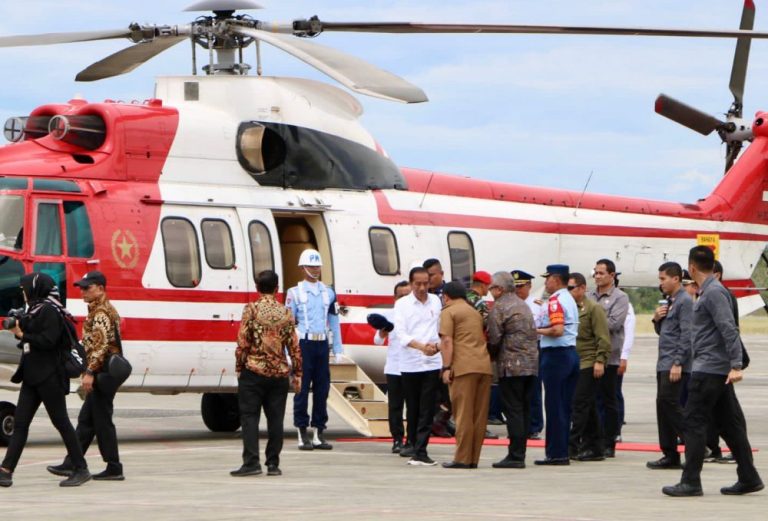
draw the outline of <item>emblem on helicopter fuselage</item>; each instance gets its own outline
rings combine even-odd
[[[111,248],[113,257],[118,266],[124,269],[132,269],[137,265],[139,258],[138,242],[133,234],[130,230],[122,230],[118,229],[113,233],[111,241]]]

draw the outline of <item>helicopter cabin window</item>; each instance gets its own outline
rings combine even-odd
[[[0,248],[11,249],[17,251],[22,249],[22,242],[25,208],[24,197],[16,195],[0,195]]]
[[[253,263],[253,273],[254,281],[261,271],[274,269],[274,262],[271,236],[267,227],[262,223],[258,221],[252,221],[249,225],[248,230],[251,248]]]
[[[176,287],[195,287],[200,283],[201,273],[199,246],[195,229],[191,222],[185,219],[176,217],[163,218],[161,229],[165,257],[166,271],[169,282]]]
[[[47,203],[43,202],[38,204],[37,210],[36,231],[35,248],[34,253],[37,255],[43,255],[58,256],[62,255],[61,222],[58,203]]]
[[[94,253],[94,243],[92,231],[88,215],[84,203],[77,201],[65,201],[63,204],[66,228],[67,240],[67,249],[69,257],[86,258],[92,257]]]
[[[211,268],[218,269],[230,269],[234,267],[235,263],[235,258],[233,241],[231,232],[229,227],[225,221],[218,219],[203,219],[201,225],[206,261]]]
[[[386,228],[372,227],[369,231],[369,237],[374,268],[377,274],[382,275],[395,275],[399,273],[399,258],[396,238],[392,230]]]
[[[448,235],[448,241],[451,269],[451,274],[452,280],[459,281],[468,287],[471,281],[471,276],[475,270],[475,261],[473,245],[472,241],[469,235],[463,232],[450,232]]]

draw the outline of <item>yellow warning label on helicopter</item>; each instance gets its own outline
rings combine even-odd
[[[712,249],[716,260],[719,260],[719,234],[697,234],[697,245],[706,246]]]

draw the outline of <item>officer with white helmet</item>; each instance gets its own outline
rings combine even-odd
[[[297,321],[303,365],[301,389],[294,397],[294,424],[299,430],[299,449],[304,450],[320,449],[329,451],[333,447],[325,439],[323,435],[328,419],[327,402],[330,386],[329,347],[329,339],[333,339],[333,351],[337,364],[343,360],[343,352],[337,302],[335,292],[319,280],[322,268],[322,259],[318,250],[308,249],[302,252],[297,265],[304,271],[304,280],[288,290],[286,298],[286,305],[292,312]],[[313,390],[311,421],[308,412],[308,399],[310,384]],[[310,425],[315,429],[313,438],[307,430]]]

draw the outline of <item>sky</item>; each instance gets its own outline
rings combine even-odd
[[[645,198],[690,202],[707,195],[722,176],[725,148],[715,134],[704,137],[653,113],[654,100],[661,91],[715,116],[725,114],[733,98],[728,87],[735,40],[672,38],[523,35],[385,35],[325,33],[316,42],[350,52],[423,87],[431,101],[411,106],[357,95],[366,110],[361,121],[399,165],[492,180],[582,191],[591,172],[588,191]],[[593,25],[737,29],[743,4],[741,0],[547,0],[466,0],[331,0],[325,1],[259,0],[266,9],[248,12],[256,19],[283,22],[317,15],[325,21],[389,21]],[[26,114],[41,104],[66,101],[78,94],[88,100],[144,100],[152,96],[155,75],[190,73],[190,47],[182,43],[124,76],[93,83],[74,83],[76,72],[129,44],[121,41],[0,49],[4,72],[0,87],[0,120]],[[91,0],[26,0],[22,2],[0,2],[0,35],[26,34],[124,28],[130,23],[186,24],[199,14],[182,11],[194,0],[114,0],[95,3]],[[754,41],[745,90],[745,116],[751,118],[760,108],[768,110],[768,90],[768,41]],[[265,45],[262,50],[265,74],[333,81],[297,60]],[[768,0],[757,0],[756,30],[768,31]]]

